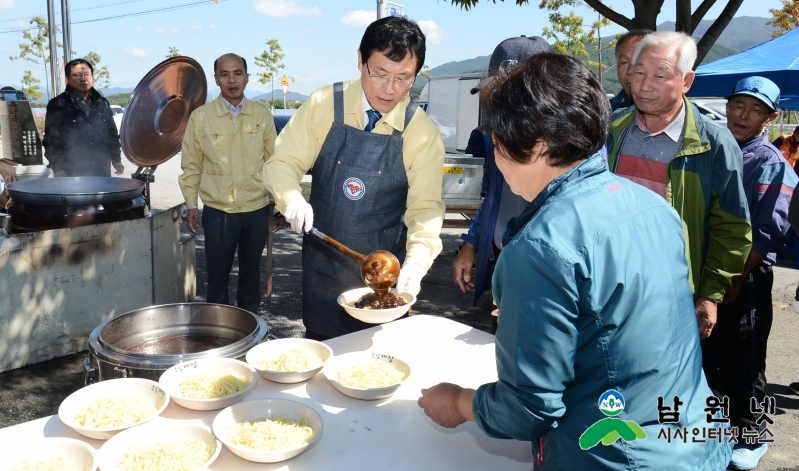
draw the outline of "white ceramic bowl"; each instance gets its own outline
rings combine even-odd
[[[263,399],[242,402],[229,407],[220,412],[214,419],[212,427],[215,435],[231,452],[244,459],[255,462],[266,463],[280,462],[294,457],[306,450],[320,438],[322,431],[322,418],[313,408],[295,401],[283,399]],[[315,434],[308,442],[283,450],[269,451],[256,450],[239,445],[232,444],[229,439],[229,431],[237,424],[245,421],[268,417],[277,415],[294,421],[305,417]]]
[[[241,400],[252,392],[257,385],[258,377],[254,368],[248,364],[239,360],[226,358],[205,358],[181,363],[166,370],[159,378],[159,382],[163,389],[169,392],[173,401],[183,407],[188,409],[204,411],[223,409]],[[248,384],[244,389],[231,395],[218,398],[204,399],[197,399],[182,397],[177,392],[181,383],[197,375],[211,372],[225,374],[234,373],[245,377]]]
[[[118,434],[103,444],[98,453],[98,465],[101,471],[117,471],[116,464],[125,454],[129,448],[135,444],[166,442],[181,440],[193,441],[198,439],[203,441],[211,447],[211,457],[201,466],[196,469],[205,469],[217,458],[221,451],[222,445],[214,436],[211,430],[206,427],[191,422],[165,419],[161,419],[157,421],[135,427]]]
[[[49,461],[61,458],[66,464],[68,469],[79,471],[96,471],[96,458],[94,448],[79,440],[62,437],[51,437],[31,440],[11,444],[2,455],[2,463],[0,463],[0,471],[5,471],[19,465],[23,462],[33,465],[38,462]]]
[[[351,316],[366,323],[379,324],[389,322],[397,319],[404,315],[416,301],[416,297],[409,293],[404,293],[398,294],[394,288],[389,291],[400,296],[406,301],[405,305],[399,307],[386,309],[363,309],[350,306],[351,303],[360,299],[363,295],[373,292],[372,288],[365,287],[347,291],[341,294],[337,299],[338,304]]]
[[[260,376],[270,381],[281,383],[295,383],[308,380],[317,374],[332,355],[332,349],[324,343],[309,339],[299,338],[287,338],[267,341],[255,346],[249,350],[246,356],[246,362],[256,369]],[[319,356],[323,362],[317,367],[307,370],[292,372],[281,372],[263,369],[258,362],[278,355],[286,351],[295,349],[306,350]]]
[[[169,405],[170,395],[157,383],[148,379],[138,378],[119,378],[98,382],[82,388],[69,395],[61,404],[58,411],[59,419],[66,425],[70,427],[80,434],[89,438],[105,440],[128,428],[148,422],[160,414]],[[83,411],[96,399],[121,396],[135,396],[152,403],[156,411],[139,422],[127,426],[101,429],[89,428],[79,425],[76,420],[76,416]]]
[[[323,372],[325,376],[337,390],[343,394],[353,398],[364,400],[375,400],[384,398],[391,395],[406,381],[410,374],[410,368],[408,364],[396,357],[378,352],[355,352],[332,357],[325,366]],[[366,389],[353,388],[340,383],[336,381],[336,377],[340,371],[351,366],[369,362],[373,359],[380,361],[392,366],[404,374],[403,380],[399,383],[395,385],[382,388]]]

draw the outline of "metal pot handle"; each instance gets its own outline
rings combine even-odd
[[[114,367],[114,378],[127,378],[128,376],[128,372],[127,368],[116,366],[118,367]]]
[[[84,359],[84,386],[86,386],[97,382],[98,371],[89,358]]]

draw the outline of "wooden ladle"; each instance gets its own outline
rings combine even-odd
[[[361,266],[361,275],[362,279],[367,286],[374,290],[378,297],[382,298],[397,281],[400,270],[400,263],[396,257],[391,252],[383,250],[375,250],[366,256],[349,248],[346,246],[326,235],[314,227],[307,232],[321,239],[328,244],[357,261]]]

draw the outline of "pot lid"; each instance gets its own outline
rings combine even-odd
[[[129,160],[139,166],[150,167],[158,165],[170,159],[180,150],[185,129],[192,111],[206,102],[207,84],[205,74],[199,63],[190,57],[179,56],[165,60],[152,69],[136,86],[123,116],[120,132],[122,149]]]

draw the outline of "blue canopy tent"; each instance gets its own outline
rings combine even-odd
[[[696,78],[687,95],[693,97],[723,97],[731,93],[735,84],[743,78],[754,75],[764,76],[775,82],[781,90],[780,109],[799,110],[799,28],[790,31],[781,36],[737,54],[697,67]]]

